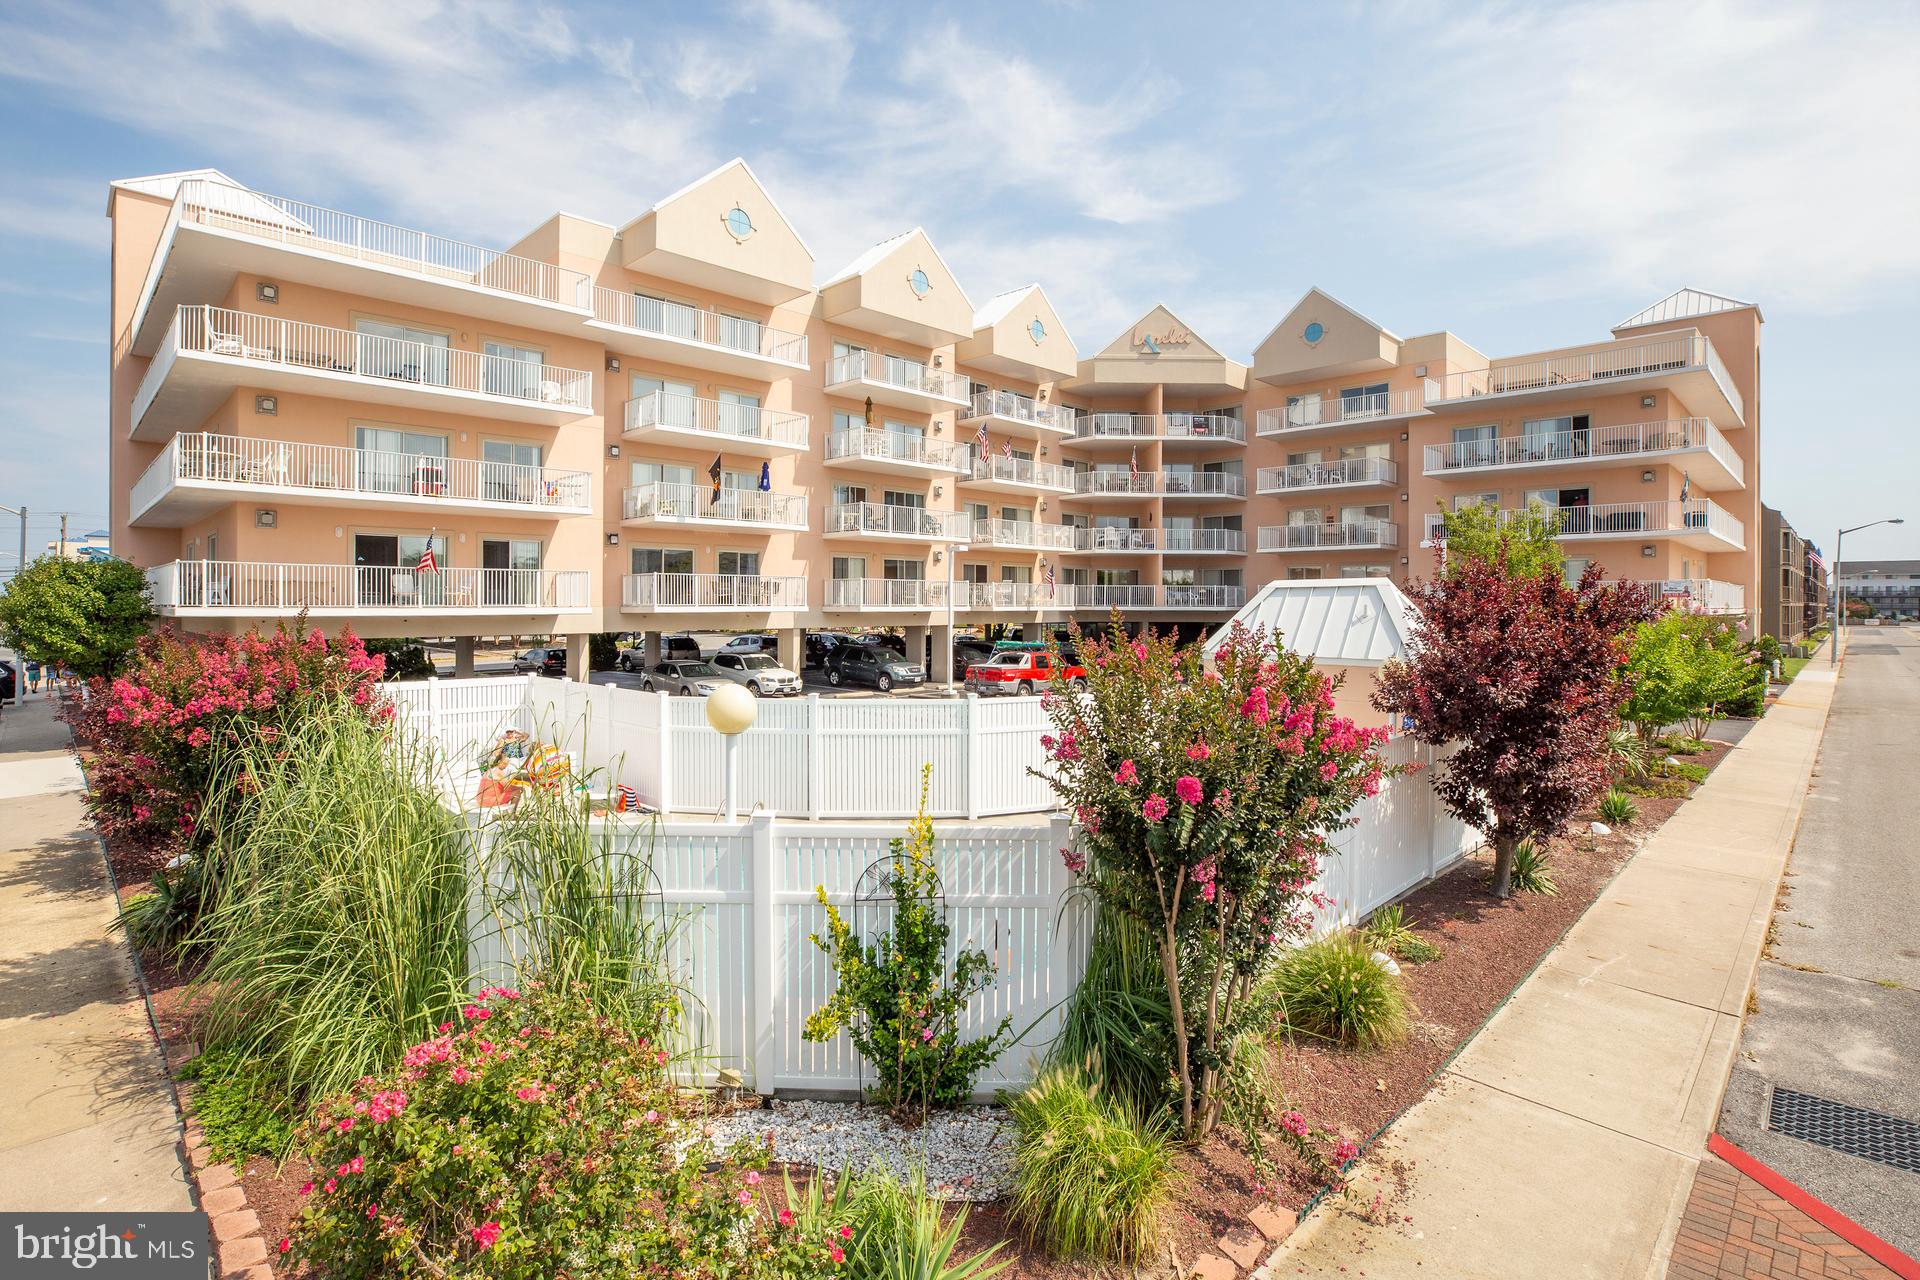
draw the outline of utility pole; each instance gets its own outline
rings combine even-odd
[[[59,558],[64,559],[67,538],[68,514],[63,512],[60,517],[60,529],[58,551]]]

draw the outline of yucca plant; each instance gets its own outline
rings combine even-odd
[[[1608,731],[1607,750],[1611,773],[1616,777],[1629,778],[1643,778],[1648,775],[1652,756],[1647,740],[1635,727],[1622,724]]]
[[[1555,896],[1557,892],[1552,869],[1538,845],[1533,840],[1523,840],[1515,849],[1511,883],[1516,891],[1535,893],[1545,896]]]
[[[1368,940],[1353,931],[1341,931],[1294,949],[1281,957],[1268,980],[1269,989],[1288,1027],[1353,1048],[1369,1049],[1397,1044],[1406,1038],[1415,1012],[1402,978],[1374,962]]]
[[[1108,1097],[1078,1071],[1051,1068],[1008,1105],[1015,1129],[1015,1182],[1010,1213],[1013,1220],[1056,1256],[1138,1261],[1150,1255],[1159,1239],[1159,1218],[1169,1196],[1173,1174],[1170,1145],[1160,1128],[1137,1120],[1127,1107]]]
[[[1598,812],[1602,821],[1614,827],[1629,825],[1640,816],[1637,806],[1629,795],[1617,788],[1609,788],[1599,803]]]
[[[1402,961],[1418,964],[1438,959],[1442,953],[1440,948],[1426,941],[1417,934],[1400,903],[1377,908],[1362,933],[1370,944]]]
[[[996,1260],[1004,1241],[965,1257],[955,1257],[969,1212],[964,1203],[950,1212],[928,1191],[923,1167],[903,1176],[878,1164],[835,1187],[853,1223],[854,1235],[847,1252],[845,1280],[987,1280],[1009,1266],[1011,1259]],[[826,1219],[822,1210],[816,1220]]]

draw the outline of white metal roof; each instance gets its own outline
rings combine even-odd
[[[1669,323],[1750,307],[1757,308],[1757,304],[1691,288],[1682,288],[1625,320],[1614,328],[1621,329]]]
[[[962,299],[972,312],[974,306],[958,278],[922,226],[916,227],[882,241],[864,252],[846,268],[817,287],[823,291],[843,281],[865,273],[875,267],[906,240],[917,234],[924,238],[935,259],[960,290]]]
[[[1269,582],[1259,590],[1226,626],[1214,631],[1205,645],[1209,655],[1217,649],[1235,623],[1248,630],[1277,631],[1282,647],[1323,663],[1341,665],[1374,665],[1406,654],[1408,636],[1417,614],[1414,606],[1388,577]]]

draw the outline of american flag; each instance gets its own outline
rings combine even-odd
[[[1055,570],[1052,562],[1046,562],[1043,568],[1043,580],[1047,590],[1048,599],[1054,598],[1056,585]]]
[[[438,569],[433,546],[434,540],[430,534],[416,568],[416,573],[437,573]]]
[[[1014,456],[1013,449],[1010,438],[1003,442],[1002,451],[1003,457],[1009,462],[1013,461]]]
[[[978,446],[983,456],[990,451],[990,438],[983,420],[977,431],[977,440]]]
[[[1137,446],[1131,451],[1130,458],[1130,479],[1135,482],[1138,481],[1140,474],[1138,466],[1137,451]]]

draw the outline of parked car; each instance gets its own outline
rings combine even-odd
[[[17,680],[15,668],[12,663],[5,660],[0,660],[0,700],[11,700],[16,697],[17,689]]]
[[[777,655],[778,647],[778,638],[771,635],[755,633],[739,635],[730,639],[717,650],[716,654],[760,654]]]
[[[837,646],[829,656],[826,671],[828,683],[836,687],[851,684],[871,685],[883,692],[890,692],[897,685],[922,684],[926,678],[924,666],[909,662],[886,646],[855,643]]]
[[[908,657],[905,637],[896,633],[878,632],[870,632],[857,637],[856,643],[865,645],[889,648],[902,656]]]
[[[664,660],[699,661],[702,656],[697,643],[689,635],[672,635],[661,637],[662,656]],[[644,672],[646,668],[646,657],[643,638],[639,644],[621,650],[616,661],[619,670],[626,672]]]
[[[513,668],[515,672],[533,672],[547,676],[564,677],[567,666],[567,650],[562,647],[536,647],[528,650],[514,657]]]
[[[724,651],[715,655],[710,664],[726,679],[745,686],[754,696],[798,696],[802,690],[801,680],[798,674],[780,666],[772,656],[762,653],[729,653]]]
[[[720,670],[705,661],[667,660],[657,664],[643,677],[643,689],[650,692],[659,691],[682,696],[706,696],[721,686],[725,680]]]
[[[1028,695],[1052,683],[1061,682],[1076,683],[1084,681],[1087,673],[1075,655],[1065,650],[1057,656],[1045,651],[1033,651],[1022,647],[1001,649],[984,661],[969,666],[965,680],[966,691],[983,695],[1016,694]]]
[[[988,641],[970,637],[962,637],[954,641],[953,648],[954,670],[964,673],[972,664],[987,660],[994,651],[994,646]]]
[[[803,664],[810,667],[824,667],[831,652],[837,647],[851,641],[852,637],[845,633],[829,631],[816,631],[807,633],[803,646]]]

